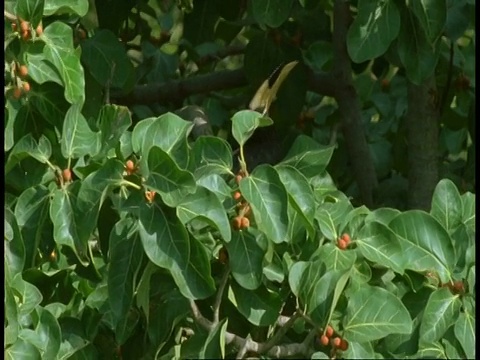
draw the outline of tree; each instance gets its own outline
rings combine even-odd
[[[257,357],[336,358],[475,357],[475,250],[474,19],[475,1],[406,2],[381,0],[337,1],[286,0],[106,1],[17,0],[5,2],[5,344],[6,358],[119,358],[128,359]],[[253,94],[266,79],[271,88],[283,65],[294,62],[267,113],[247,108]]]

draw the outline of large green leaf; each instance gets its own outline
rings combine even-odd
[[[432,47],[417,19],[413,13],[407,9],[402,9],[401,14],[401,21],[400,32],[398,37],[397,48],[399,59],[405,68],[408,79],[415,84],[419,85],[426,79],[432,75],[436,67],[439,55],[438,46],[439,42]]]
[[[440,288],[431,294],[425,308],[420,326],[419,344],[422,345],[433,343],[441,339],[449,327],[454,324],[459,315],[459,311],[461,306],[461,302],[458,295],[453,295],[448,288]]]
[[[48,16],[55,14],[61,14],[73,12],[82,17],[87,14],[89,5],[88,0],[78,0],[74,1],[68,0],[45,0],[44,11],[44,15]]]
[[[18,300],[17,306],[19,319],[23,317],[32,313],[38,305],[42,302],[43,298],[42,294],[38,288],[32,284],[22,279],[22,277],[19,273],[13,280],[11,284],[12,288],[15,290],[15,294]]]
[[[109,30],[104,29],[100,29],[91,37],[82,43],[82,61],[86,64],[88,69],[97,82],[103,86],[111,86],[117,88],[122,88],[125,84],[133,71],[133,66],[127,55],[126,50],[115,34]]]
[[[279,175],[281,180],[284,185],[289,197],[289,201],[297,212],[301,215],[310,237],[313,239],[315,234],[314,224],[315,208],[315,200],[312,188],[305,177],[297,170],[290,166],[281,165],[275,167]]]
[[[109,296],[108,297],[114,326],[124,321],[128,314],[133,301],[134,293],[136,287],[135,278],[143,256],[143,249],[137,231],[136,223],[132,219],[126,218],[116,223],[110,234],[109,259],[109,267],[107,283]]]
[[[406,268],[418,271],[436,271],[443,283],[450,281],[455,264],[456,258],[452,240],[444,228],[430,215],[422,211],[416,210],[412,210],[403,213],[395,217],[389,224],[390,229],[396,234],[401,244]]]
[[[268,126],[273,124],[273,122],[270,118],[264,117],[259,113],[255,111],[249,110],[243,110],[234,114],[232,118],[232,134],[236,141],[242,146],[244,145],[258,127],[263,127]]]
[[[466,312],[460,312],[456,321],[454,329],[455,335],[458,340],[461,344],[465,353],[470,360],[475,358],[476,339],[475,330],[475,319],[474,315]]]
[[[167,113],[157,118],[151,118],[145,119],[137,123],[132,133],[132,147],[134,152],[140,155],[147,155],[151,147],[157,146],[167,153],[171,155],[177,150],[186,144],[186,139],[194,125],[192,122],[187,121],[172,113]]]
[[[85,98],[85,83],[83,67],[80,62],[79,56],[75,53],[73,45],[73,32],[71,27],[64,23],[57,21],[47,26],[44,30],[42,38],[46,44],[43,51],[46,59],[54,65],[58,72],[65,88],[65,98],[69,103],[83,105]]]
[[[264,245],[265,241],[263,234],[254,235],[249,231],[242,230],[244,231],[234,231],[230,242],[226,244],[226,246],[229,256],[229,262],[233,277],[240,285],[246,289],[251,290],[257,289],[261,285],[262,275],[262,265],[266,250]]]
[[[11,282],[16,275],[22,273],[25,262],[25,248],[19,226],[18,226],[16,217],[12,211],[9,208],[5,207],[4,212],[4,234],[5,264],[5,282]]]
[[[99,115],[100,141],[102,148],[99,154],[106,154],[108,150],[115,148],[118,144],[122,135],[125,133],[132,123],[130,112],[127,107],[115,105],[104,105],[100,111]]]
[[[16,14],[19,18],[24,19],[30,22],[34,28],[40,23],[44,10],[45,0],[18,0],[16,3]]]
[[[334,147],[332,146],[326,147],[322,147],[312,139],[304,135],[300,135],[295,140],[284,160],[279,164],[284,165],[289,165],[295,168],[303,174],[307,179],[322,174],[325,170],[333,153]]]
[[[73,158],[78,158],[87,155],[93,156],[93,155],[97,154],[100,149],[100,133],[96,133],[91,130],[85,118],[81,113],[81,105],[72,105],[66,114],[62,132],[61,145],[61,149],[63,157],[68,159]]]
[[[39,84],[42,84],[46,82],[53,82],[59,85],[63,85],[62,80],[58,72],[55,67],[51,63],[47,61],[45,54],[41,53],[28,52],[25,55],[26,62],[28,63],[28,71],[29,75],[33,80]],[[62,93],[63,95],[63,88]]]
[[[5,172],[8,173],[12,168],[15,165],[21,160],[27,156],[30,156],[42,163],[46,163],[49,159],[52,153],[52,147],[50,142],[46,136],[42,135],[38,141],[29,133],[23,137],[17,142],[12,150],[9,155],[7,163],[5,166]]]
[[[355,251],[348,251],[339,249],[338,246],[333,243],[328,243],[322,245],[316,253],[312,256],[312,260],[317,258],[321,260],[326,266],[327,270],[338,270],[343,271],[350,270],[354,265],[357,256]]]
[[[258,229],[264,232],[268,238],[277,243],[288,241],[287,234],[288,214],[287,216],[288,197],[284,186],[280,179],[278,174],[272,166],[268,165],[259,165],[249,176],[242,179],[239,184],[242,195],[250,205],[252,209]]]
[[[444,227],[449,233],[456,229],[462,220],[463,207],[461,197],[456,187],[452,181],[448,179],[442,179],[436,186],[432,199],[432,207],[430,212]]]
[[[393,294],[382,288],[367,285],[363,285],[357,291],[353,292],[348,301],[347,311],[343,321],[344,336],[347,340],[361,343],[380,339],[390,334],[409,334],[412,330],[412,321],[407,310],[400,300]]]
[[[445,29],[447,18],[447,1],[433,2],[429,0],[419,0],[408,3],[423,29],[430,43],[433,44],[439,39]]]
[[[41,345],[42,358],[47,359],[55,359],[59,351],[60,345],[62,339],[61,334],[60,327],[54,315],[49,311],[39,307],[36,310],[38,314],[38,321],[37,325],[35,329],[35,333]]]
[[[176,208],[179,219],[185,224],[193,219],[198,218],[204,220],[218,229],[224,241],[229,242],[231,238],[231,233],[229,221],[224,207],[216,195],[211,191],[203,187],[198,186],[195,193],[187,195]]]
[[[251,3],[253,14],[258,23],[265,25],[272,28],[276,28],[282,25],[288,18],[290,14],[292,8],[293,0],[258,0]]]
[[[192,150],[193,156],[192,160],[195,168],[195,176],[197,179],[214,174],[226,174],[231,173],[231,169],[233,165],[232,156],[232,150],[229,144],[224,140],[220,138],[211,136],[203,136],[196,140]]]
[[[360,0],[357,5],[358,13],[348,31],[347,38],[347,48],[350,56],[353,61],[359,63],[379,57],[385,53],[393,40],[397,37],[400,27],[400,15],[394,1]]]
[[[263,286],[253,291],[247,290],[241,286],[237,285],[236,283],[232,283],[228,293],[228,297],[242,315],[251,323],[257,326],[267,326],[275,324],[282,307],[283,302],[279,294],[269,291]]]
[[[15,215],[23,237],[25,246],[25,261],[28,267],[34,266],[35,258],[37,254],[37,250],[44,235],[44,228],[48,215],[50,200],[50,192],[44,185],[39,185],[25,190],[19,197],[15,209]]]
[[[196,190],[196,186],[194,177],[190,172],[180,169],[170,155],[159,147],[155,146],[150,148],[147,161],[148,167],[148,176],[144,184],[159,193],[166,204],[173,207],[178,205],[188,194],[193,194]]]
[[[8,347],[5,351],[5,359],[12,360],[22,359],[29,360],[38,360],[42,359],[41,355],[38,349],[31,343],[21,339],[18,339],[12,346]]]
[[[375,263],[391,269],[400,274],[403,274],[406,266],[406,262],[408,259],[405,255],[400,241],[392,230],[385,225],[379,222],[369,222],[361,229],[355,240],[362,255],[367,259]]]

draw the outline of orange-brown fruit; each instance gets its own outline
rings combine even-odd
[[[127,171],[128,175],[130,175],[134,173],[136,169],[135,166],[134,162],[131,160],[127,160],[125,166],[125,170]]]
[[[29,83],[27,82],[23,82],[23,88],[25,92],[29,92],[31,89],[31,87]]]
[[[457,294],[462,293],[466,290],[465,289],[463,281],[459,280],[457,280],[451,285],[451,289],[453,293]]]
[[[347,245],[351,242],[351,238],[350,238],[349,234],[346,233],[342,235],[341,238],[345,241]]]
[[[340,250],[344,250],[346,249],[348,245],[345,240],[340,238],[337,243],[338,248],[342,249]]]
[[[23,40],[26,41],[30,39],[31,35],[29,31],[28,30],[26,31],[22,31],[22,35],[21,35]]]
[[[341,339],[340,346],[338,348],[342,351],[346,351],[348,348],[348,343],[345,339]]]
[[[242,217],[238,216],[236,217],[232,220],[232,224],[233,228],[237,230],[241,229],[242,223]]]
[[[156,193],[155,191],[145,191],[145,197],[149,203],[152,203],[154,200]]]
[[[36,29],[36,32],[38,36],[41,36],[43,33],[43,26],[40,24],[39,24]]]
[[[22,65],[18,67],[18,72],[19,76],[24,77],[26,77],[28,74],[28,69],[26,65]]]
[[[383,92],[387,92],[389,90],[390,86],[390,81],[387,79],[385,78],[381,80],[381,89]]]
[[[68,168],[67,168],[62,171],[63,182],[70,182],[72,179],[72,174],[70,169]]]
[[[22,32],[28,31],[30,30],[30,26],[29,22],[25,21],[21,21],[20,24],[20,28]]]
[[[332,326],[328,325],[325,331],[325,335],[329,338],[333,336],[334,332],[334,330]]]
[[[336,337],[331,340],[332,346],[337,347],[335,348],[339,348],[341,344],[342,339],[340,337]]]
[[[323,346],[327,346],[329,342],[329,338],[325,335],[322,335],[320,338],[320,342]]]
[[[13,97],[18,100],[18,98],[19,100],[22,94],[22,90],[20,88],[16,87],[15,89],[14,87],[13,93]]]
[[[248,218],[246,217],[242,217],[241,220],[241,228],[244,229],[249,227],[250,226],[250,222]]]
[[[240,181],[241,181],[243,177],[242,175],[236,175],[235,177],[235,181],[238,185]]]
[[[233,195],[234,200],[238,201],[241,197],[241,193],[239,191],[235,191]]]

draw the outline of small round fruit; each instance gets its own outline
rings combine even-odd
[[[237,192],[234,192],[233,196],[234,200],[238,201],[241,197],[241,193],[239,191],[235,191]]]
[[[21,35],[23,40],[26,41],[30,39],[30,33],[27,29],[27,31],[22,31],[22,35]]]
[[[70,169],[68,168],[67,168],[62,171],[63,182],[70,182],[72,179],[72,174]]]
[[[341,342],[339,347],[338,348],[342,351],[346,351],[348,348],[348,343],[345,339],[341,339]]]
[[[351,242],[351,238],[350,238],[349,234],[346,233],[341,236],[341,237],[347,244],[347,245]]]
[[[18,98],[19,100],[22,94],[22,90],[21,89],[16,87],[15,89],[14,87],[13,93],[13,97],[18,100]]]
[[[152,203],[154,200],[156,193],[155,191],[145,191],[145,197],[149,203]]]
[[[39,24],[36,29],[36,32],[38,36],[41,36],[43,33],[43,28],[41,24]]]
[[[248,218],[246,217],[242,217],[241,220],[241,228],[244,229],[249,227],[250,226],[250,222]]]
[[[323,346],[327,346],[329,342],[329,338],[325,335],[323,335],[320,337],[320,341]]]
[[[455,294],[462,293],[466,290],[465,289],[463,281],[459,280],[457,281],[456,281],[451,285],[451,289]]]
[[[21,65],[20,67],[19,65],[18,72],[19,76],[24,77],[26,77],[28,74],[28,69],[26,65]]]
[[[128,174],[130,175],[135,172],[135,165],[133,161],[131,160],[127,160],[125,166],[125,168]]]
[[[344,250],[346,249],[348,245],[344,239],[338,239],[337,245],[339,249]]]
[[[20,30],[21,28],[22,32],[29,31],[30,27],[30,26],[29,22],[25,21],[21,21],[20,26]]]
[[[235,177],[235,181],[238,185],[240,181],[241,181],[243,177],[242,175],[236,175]]]
[[[242,217],[238,216],[236,217],[232,220],[232,224],[233,228],[237,230],[241,229],[242,221]]]
[[[331,340],[332,346],[337,347],[335,348],[339,348],[341,344],[342,339],[340,337],[336,337]]]
[[[329,338],[333,336],[334,333],[334,329],[329,325],[328,325],[325,331],[325,335]]]
[[[24,82],[23,84],[23,88],[25,92],[29,92],[31,89],[31,87],[29,83],[28,82]]]

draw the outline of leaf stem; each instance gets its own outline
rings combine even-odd
[[[213,308],[213,325],[215,326],[218,324],[219,320],[219,311],[225,287],[227,283],[229,276],[230,272],[230,268],[227,265],[220,282],[218,290]]]
[[[141,186],[130,181],[123,179],[117,184],[120,186],[129,186],[134,188],[138,190],[141,190],[142,188]]]

